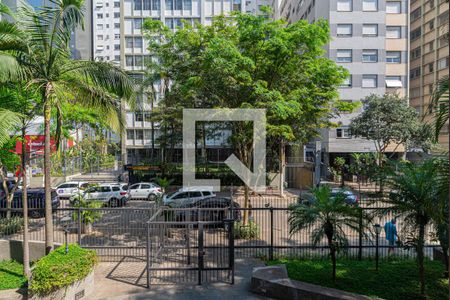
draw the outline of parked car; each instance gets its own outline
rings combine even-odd
[[[212,192],[212,188],[202,187],[190,187],[188,188],[181,188],[176,191],[163,196],[163,204],[172,207],[184,207],[205,199],[214,198],[217,196]]]
[[[45,190],[42,188],[37,188],[33,189],[27,189],[27,199],[29,211],[29,216],[33,218],[37,218],[41,217],[45,215]],[[14,194],[13,200],[11,204],[12,209],[18,209],[17,211],[13,211],[14,214],[22,214],[21,210],[23,206],[22,198],[23,192],[22,190],[17,190]],[[53,211],[60,206],[60,201],[58,196],[55,190],[51,190],[51,204]],[[0,201],[0,208],[7,208],[7,202],[4,196]]]
[[[71,197],[81,193],[81,192],[89,186],[89,182],[68,182],[61,184],[56,187],[56,192],[57,192],[60,199],[68,199]]]
[[[340,188],[334,188],[332,189],[331,190],[331,197],[335,197],[339,195],[338,194],[342,193],[345,198],[345,202],[348,204],[353,205],[357,205],[358,203],[358,197],[351,191],[346,189]],[[311,193],[307,192],[303,192],[299,197],[299,202],[304,204],[308,204],[314,201],[315,201],[315,196]]]
[[[168,208],[173,208],[173,215],[177,221],[222,221],[225,219],[232,217],[236,221],[241,220],[241,213],[239,209],[240,208],[239,204],[226,197],[213,197],[211,198],[207,198],[197,199],[183,206],[170,207]],[[195,209],[192,208],[199,208]]]
[[[163,192],[161,187],[154,183],[148,182],[143,182],[141,183],[137,183],[129,186],[128,189],[129,195],[129,199],[145,199],[150,201],[154,201],[160,197],[162,196]]]
[[[81,196],[86,200],[94,200],[102,202],[106,205],[113,207],[122,206],[127,204],[128,198],[128,193],[125,189],[124,191],[119,184],[99,184],[101,185],[88,187]],[[70,198],[71,205],[77,201],[77,195]]]

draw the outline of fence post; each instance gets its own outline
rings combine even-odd
[[[273,213],[274,211],[272,206],[270,206],[270,242],[269,255],[269,259],[272,260],[274,259],[273,255],[274,239],[273,217]]]
[[[146,246],[146,274],[146,282],[147,288],[150,288],[150,246],[151,248],[150,239],[150,225],[151,224],[147,223]]]
[[[82,226],[81,213],[81,209],[79,206],[77,212],[78,228],[78,243],[81,247],[81,234]]]
[[[363,210],[361,207],[359,210],[359,241],[358,256],[358,260],[361,261],[362,259],[362,253],[363,247],[362,249],[363,231]]]
[[[229,232],[228,230],[229,238],[229,242],[228,240],[229,246],[228,250],[229,264],[229,271],[231,271],[231,284],[234,284],[234,275],[235,271],[234,254],[235,249],[234,246],[234,220],[235,219],[231,218],[230,219],[225,221],[228,223]]]
[[[198,285],[201,285],[202,283],[202,273],[204,266],[204,260],[203,237],[204,239],[203,232],[203,225],[204,224],[200,223],[198,225]]]

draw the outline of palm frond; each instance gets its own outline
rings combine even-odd
[[[1,146],[10,139],[11,132],[14,128],[14,127],[19,125],[20,123],[20,114],[15,113],[11,111],[4,109],[0,109],[0,146]]]
[[[433,92],[430,103],[428,109],[429,112],[433,112],[434,116],[435,138],[437,140],[443,127],[444,127],[449,119],[449,77],[448,75],[441,78],[437,83]]]
[[[122,69],[109,62],[89,61],[72,61],[63,68],[62,73],[70,77],[75,77],[117,96],[117,97],[122,98],[127,101],[132,101],[132,96],[134,93],[133,82],[126,72]]]

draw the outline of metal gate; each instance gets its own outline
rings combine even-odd
[[[161,208],[147,223],[147,264],[146,268],[147,280],[147,287],[156,284],[201,284],[205,282],[223,282],[234,283],[234,245],[233,220],[224,218],[228,213],[226,208],[179,209]]]

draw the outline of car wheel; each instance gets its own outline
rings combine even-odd
[[[109,202],[110,207],[117,207],[118,205],[118,199],[116,198],[111,198]]]
[[[149,201],[155,201],[157,197],[156,196],[155,194],[149,194],[147,198]]]
[[[41,214],[39,210],[31,210],[29,214],[31,218],[40,218],[41,216]]]

